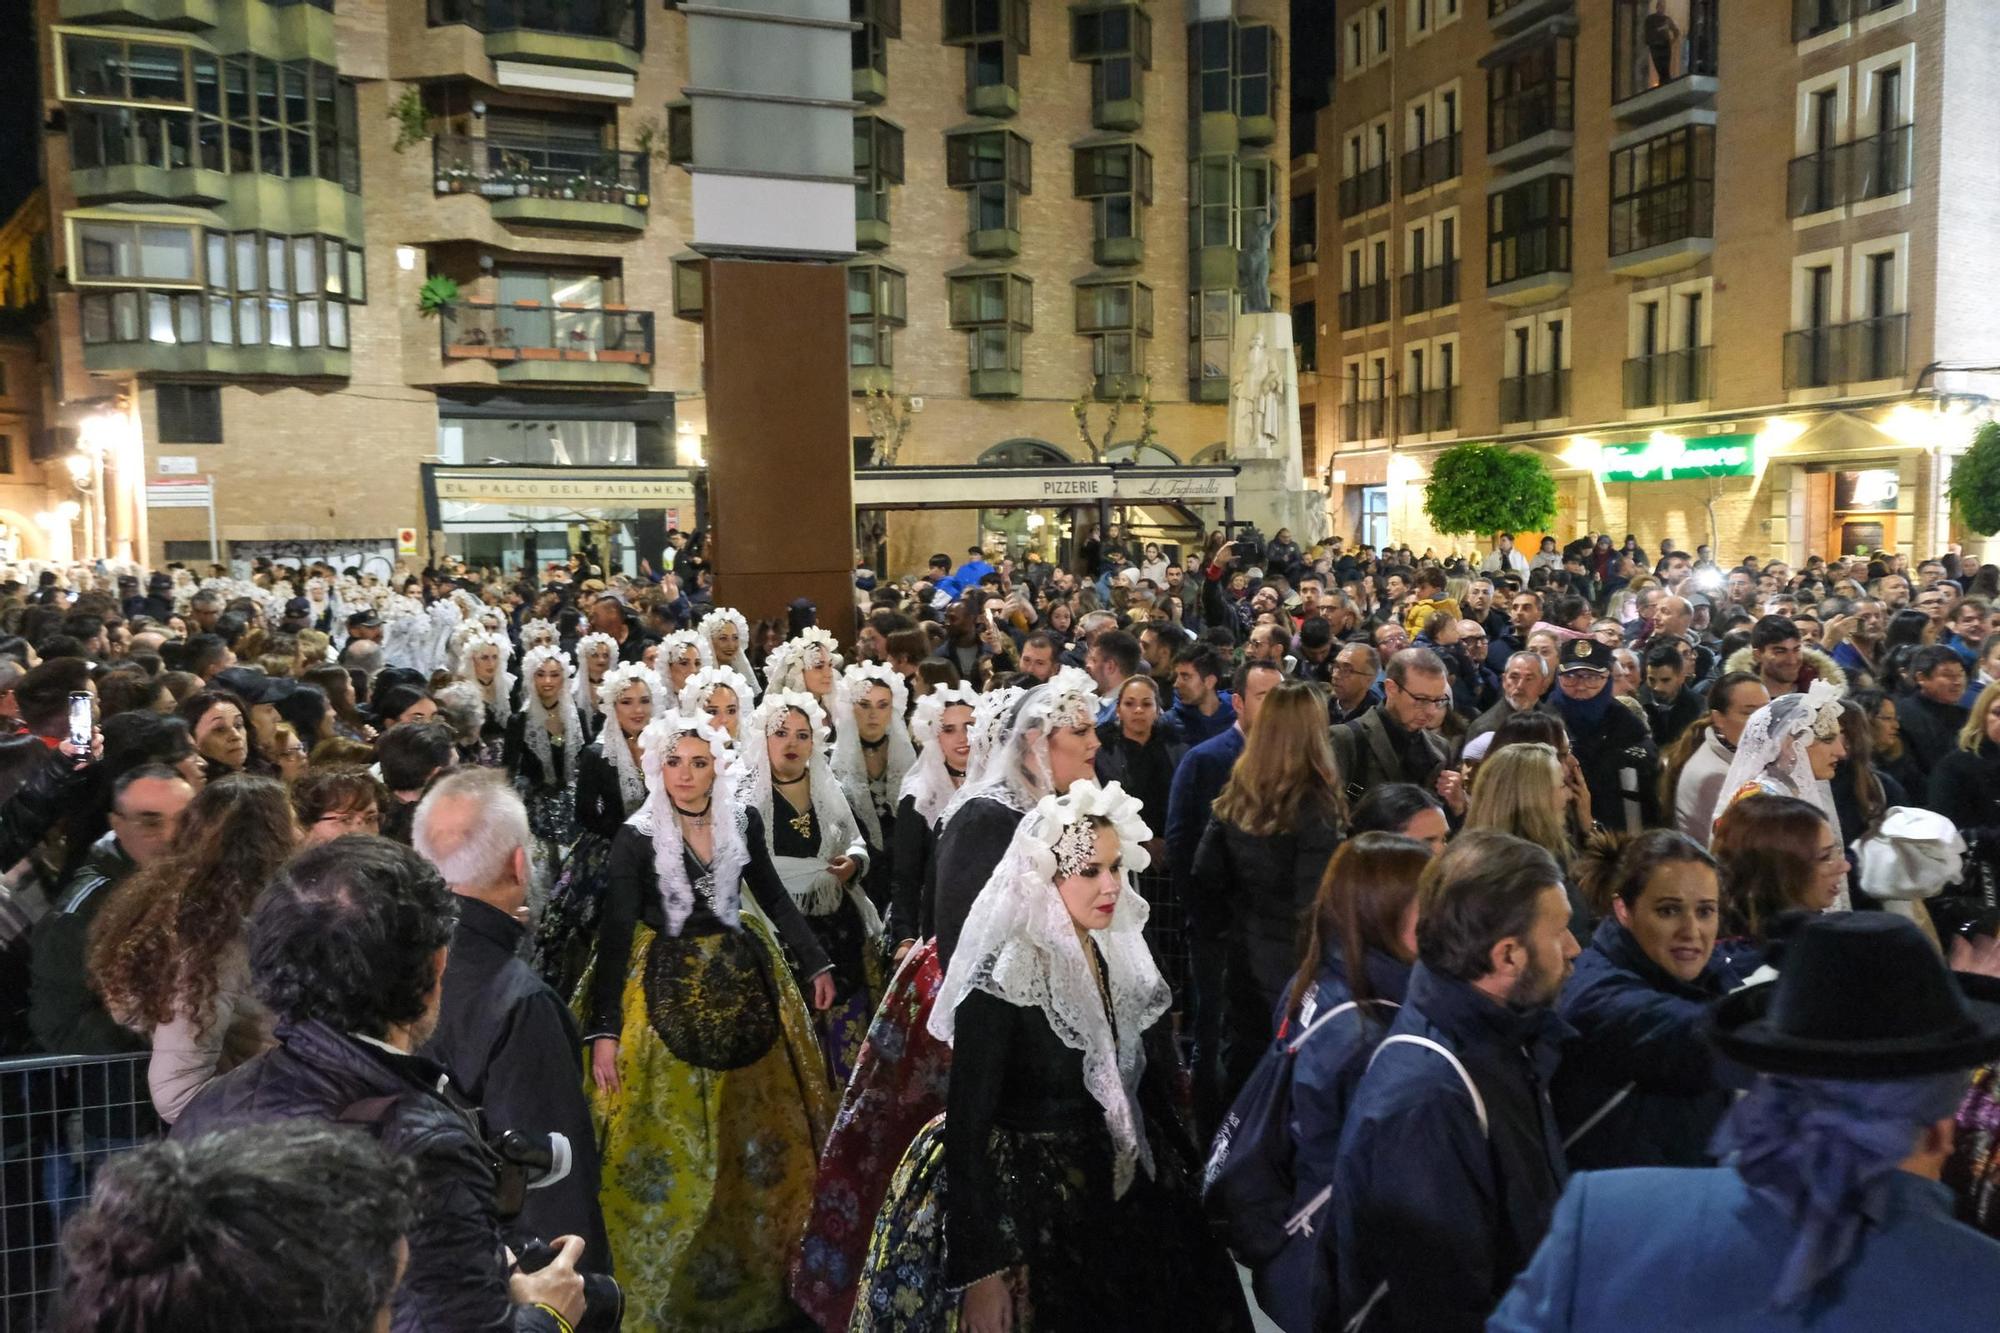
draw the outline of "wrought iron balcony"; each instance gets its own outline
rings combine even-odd
[[[1837,325],[1824,325],[1785,333],[1783,345],[1784,388],[1809,389],[1904,378],[1907,360],[1907,314],[1894,314]]]
[[[1627,359],[1624,363],[1624,406],[1633,409],[1706,401],[1711,395],[1711,347],[1700,346]]]
[[[1401,188],[1404,195],[1454,179],[1462,173],[1462,132],[1454,132],[1449,135],[1405,152],[1401,161]]]
[[[1807,216],[1849,204],[1892,195],[1910,187],[1912,176],[1913,126],[1904,125],[1861,139],[1836,145],[1792,159],[1788,166],[1788,216]]]
[[[1499,418],[1504,425],[1565,417],[1568,412],[1568,370],[1557,370],[1502,378],[1499,383]]]

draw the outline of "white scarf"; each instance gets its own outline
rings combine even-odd
[[[702,618],[698,625],[698,631],[702,638],[709,643],[711,659],[716,659],[712,637],[725,624],[731,624],[736,628],[737,650],[733,659],[726,663],[716,660],[716,665],[734,668],[750,686],[750,693],[741,696],[746,710],[754,705],[759,685],[759,679],[748,658],[746,650],[750,640],[749,625],[742,613],[732,608],[717,607]]]

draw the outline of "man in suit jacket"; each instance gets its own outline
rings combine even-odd
[[[1335,726],[1330,733],[1341,780],[1351,797],[1383,783],[1411,783],[1438,794],[1455,814],[1464,812],[1463,784],[1456,770],[1448,767],[1449,746],[1438,731],[1452,701],[1449,677],[1442,659],[1432,650],[1415,646],[1392,655],[1386,668],[1383,703],[1352,721]]]

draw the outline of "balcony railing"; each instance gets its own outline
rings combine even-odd
[[[608,149],[569,149],[544,145],[525,146],[468,136],[441,135],[434,137],[434,187],[437,193],[472,193],[495,199],[519,197],[619,204],[644,210],[650,205],[648,154]]]
[[[1714,237],[1714,188],[1711,180],[1685,179],[1651,187],[1636,195],[1611,202],[1609,251],[1612,258],[1695,237]]]
[[[1403,296],[1402,307],[1405,314],[1418,313],[1454,304],[1459,298],[1459,281],[1460,261],[1453,260],[1403,275]]]
[[[1568,131],[1573,128],[1572,107],[1573,98],[1570,84],[1566,80],[1560,83],[1542,83],[1519,89],[1494,100],[1489,107],[1489,152],[1498,152],[1551,131]]]
[[[1491,237],[1489,243],[1487,282],[1489,286],[1500,286],[1520,279],[1552,273],[1568,273],[1571,267],[1571,231],[1568,219],[1555,219]]]
[[[1383,205],[1389,201],[1391,181],[1389,164],[1384,162],[1340,181],[1337,194],[1338,211],[1342,218],[1351,217]]]
[[[1404,195],[1456,178],[1462,171],[1462,132],[1456,132],[1405,152],[1401,160],[1401,188]]]
[[[506,362],[527,361],[556,361],[651,365],[654,357],[654,313],[614,307],[549,306],[533,303],[466,302],[443,306],[440,311],[441,352],[446,359],[477,359]]]
[[[1788,169],[1788,214],[1792,217],[1807,216],[1847,204],[1888,196],[1910,187],[1912,174],[1913,126],[1903,125],[1865,138],[1823,149],[1791,160]]]
[[[1568,414],[1568,370],[1557,370],[1503,378],[1499,383],[1499,417],[1503,424],[1538,421],[1564,417]]]
[[[1406,435],[1419,435],[1455,429],[1455,387],[1441,387],[1402,395],[1400,399],[1400,432]]]
[[[1807,389],[1903,378],[1907,369],[1907,315],[1895,314],[1838,325],[1826,325],[1785,333],[1783,348],[1785,389]]]
[[[1390,316],[1390,283],[1383,279],[1340,293],[1340,316],[1342,329],[1357,329],[1386,321]]]
[[[1646,23],[1655,16],[1648,0],[1630,0],[1618,6],[1614,15],[1614,60],[1612,100],[1615,104],[1656,90],[1691,76],[1714,77],[1717,73],[1718,0],[1691,0],[1676,37],[1656,43],[1647,41]]]
[[[1893,7],[1902,0],[1793,0],[1792,17],[1792,38],[1796,42],[1830,31],[1858,17]]]
[[[642,45],[638,0],[428,0],[428,26],[465,25],[486,33],[522,30],[566,36],[606,39],[636,50]]]
[[[1633,409],[1705,401],[1711,396],[1711,347],[1701,346],[1627,359],[1624,364],[1624,406]]]
[[[1346,441],[1383,438],[1387,435],[1388,409],[1389,399],[1379,398],[1351,399],[1340,406],[1340,420],[1341,438]]]

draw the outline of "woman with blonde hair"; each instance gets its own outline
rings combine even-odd
[[[1483,760],[1474,778],[1464,827],[1492,829],[1526,839],[1551,852],[1564,865],[1574,850],[1564,821],[1570,796],[1560,755],[1552,745],[1530,742],[1509,745]]]
[[[1223,1097],[1226,1105],[1250,1076],[1271,1037],[1272,1013],[1297,969],[1299,925],[1339,844],[1347,813],[1321,701],[1309,685],[1296,682],[1279,686],[1264,698],[1245,746],[1217,800],[1194,859],[1187,909],[1192,932],[1225,958],[1223,993]]]

